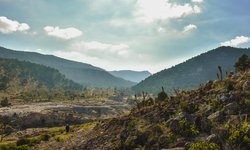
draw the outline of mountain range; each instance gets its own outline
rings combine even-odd
[[[0,58],[18,59],[19,60],[23,61],[27,61],[38,64],[44,65],[58,70],[63,74],[69,79],[84,86],[98,87],[103,88],[116,87],[120,88],[129,87],[136,84],[134,82],[128,81],[118,77],[116,77],[112,75],[108,72],[103,69],[93,66],[89,64],[73,61],[68,60],[58,57],[51,55],[43,55],[38,53],[32,52],[15,51],[1,47],[0,48]]]
[[[37,64],[32,63],[25,61],[21,61],[14,59],[6,59],[0,58],[0,91],[9,91],[14,92],[26,90],[32,90],[40,88],[52,89],[73,90],[78,90],[82,89],[82,86],[68,79],[57,70],[52,68]]]
[[[151,75],[151,73],[147,71],[139,71],[125,70],[122,70],[118,71],[110,71],[110,73],[114,76],[122,78],[126,80],[138,83],[139,82],[143,80]]]
[[[163,70],[145,79],[145,80],[134,86],[131,88],[136,92],[143,92],[141,91],[156,93],[160,91],[163,86],[166,92],[173,92],[174,89],[178,89],[185,90],[190,89],[197,88],[200,84],[205,83],[209,80],[217,79],[218,66],[221,66],[224,77],[228,71],[228,73],[234,70],[234,64],[241,55],[245,54],[250,56],[250,48],[242,48],[224,47],[220,47],[202,54],[192,58],[184,62],[172,67],[168,69]]]

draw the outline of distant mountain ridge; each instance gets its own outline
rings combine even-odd
[[[234,64],[241,55],[246,54],[250,56],[250,48],[242,48],[224,47],[220,47],[202,54],[192,58],[184,62],[172,67],[168,69],[163,70],[147,78],[143,81],[136,85],[131,88],[135,91],[140,92],[144,91],[149,92],[156,93],[160,90],[163,85],[166,92],[171,92],[175,89],[192,89],[197,87],[201,84],[207,82],[208,80],[212,80],[217,79],[218,65],[222,67],[224,77],[226,73],[234,70]]]
[[[85,86],[100,87],[100,88],[119,87],[130,87],[135,84],[135,83],[116,77],[115,77],[103,69],[93,66],[89,64],[72,61],[51,55],[45,55],[33,52],[30,52],[16,51],[0,47],[0,58],[5,58],[23,60],[38,64],[40,64],[54,68],[58,70],[63,74],[69,79],[72,80],[77,83],[81,84]]]
[[[40,88],[53,89],[74,90],[79,90],[83,88],[81,85],[74,82],[68,79],[57,70],[52,68],[37,64],[32,63],[25,61],[21,61],[14,59],[6,59],[0,58],[0,91],[4,91],[8,89],[12,92],[26,90],[24,89],[34,90]]]
[[[143,80],[151,75],[151,73],[147,71],[140,71],[124,70],[121,70],[117,71],[108,71],[114,76],[119,77],[129,81],[136,82],[138,83],[139,82]]]

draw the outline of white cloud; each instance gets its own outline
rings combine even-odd
[[[221,43],[221,46],[229,46],[236,47],[242,44],[250,42],[250,37],[241,36],[237,36],[237,37],[231,40],[224,42]]]
[[[47,34],[47,35],[55,37],[62,39],[68,40],[71,39],[78,37],[82,35],[82,31],[81,31],[77,29],[72,27],[68,28],[62,29],[57,26],[57,27],[50,26],[46,26],[45,28],[44,26],[44,30]]]
[[[181,5],[183,4],[178,4],[171,2],[168,0],[138,0],[137,3],[138,7],[137,14],[139,16],[144,20],[148,22],[151,22],[155,20],[164,20],[174,18],[182,18],[189,15],[193,14],[197,14],[201,12],[201,11],[200,7],[196,5],[192,5],[188,3]]]
[[[197,26],[193,24],[188,24],[190,25],[185,26],[183,30],[183,34],[184,33],[197,29]]]
[[[20,23],[17,21],[8,19],[7,17],[1,16],[0,19],[0,33],[2,33],[6,34],[15,32],[19,31],[22,32],[26,31],[30,29],[29,25],[25,23]]]
[[[202,3],[204,1],[202,0],[192,0],[192,2],[197,3]]]
[[[127,45],[122,43],[118,44],[111,44],[103,43],[95,41],[88,42],[82,41],[81,42],[77,42],[73,44],[71,48],[72,50],[76,50],[85,54],[89,56],[103,58],[109,57],[108,58],[112,59],[117,57],[124,58],[129,56],[129,52],[128,49],[131,48]],[[114,56],[116,57],[113,57]]]
[[[162,27],[160,27],[156,30],[160,33],[165,33],[166,31],[166,29]]]

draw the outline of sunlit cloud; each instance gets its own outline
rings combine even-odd
[[[224,42],[221,43],[221,46],[229,46],[236,47],[242,44],[250,42],[250,37],[240,36],[235,37],[234,39]]]
[[[142,17],[142,19],[148,22],[151,22],[157,20],[164,20],[174,18],[180,18],[194,14],[202,13],[201,12],[201,8],[197,5],[193,5],[188,3],[181,5],[183,4],[178,4],[171,2],[168,0],[138,0],[137,2],[138,8],[137,15]]]
[[[189,32],[193,30],[197,29],[197,26],[193,24],[188,24],[190,25],[185,26],[183,30],[183,33]]]
[[[26,31],[30,29],[30,26],[28,24],[24,23],[20,23],[17,21],[8,19],[7,17],[1,16],[0,19],[0,33],[9,34],[9,33],[18,32],[16,31],[22,32]]]
[[[127,45],[122,43],[118,44],[112,44],[104,43],[96,41],[86,42],[84,41],[80,41],[82,42],[75,42],[71,47],[72,50],[76,50],[85,54],[89,56],[100,57],[100,58],[105,57],[105,56],[110,58],[111,59],[119,57],[128,57],[129,55],[129,48],[131,48]],[[116,57],[113,57],[114,56]]]
[[[44,31],[48,34],[46,35],[56,37],[58,38],[67,40],[72,39],[78,37],[82,35],[82,31],[78,30],[78,29],[71,27],[63,29],[58,27],[59,26],[55,27],[51,26],[46,26],[45,28],[44,26]]]
[[[202,3],[204,1],[202,0],[192,0],[192,2],[197,3]]]

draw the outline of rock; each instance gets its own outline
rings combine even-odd
[[[217,144],[221,143],[221,140],[217,135],[213,134],[209,136],[208,136],[206,140],[211,143],[216,143]]]
[[[200,114],[203,116],[207,116],[211,115],[214,111],[213,107],[209,106],[211,105],[207,105],[201,109],[201,110],[197,113]]]
[[[249,91],[250,89],[250,81],[247,81],[243,83],[243,87],[242,85],[244,91]]]
[[[233,99],[233,95],[231,94],[226,93],[228,94],[226,94],[222,93],[224,94],[220,94],[216,96],[217,101],[224,102],[231,102]]]
[[[198,129],[203,132],[210,132],[211,128],[211,124],[210,119],[209,121],[206,117],[198,116],[195,121],[195,124]]]
[[[11,126],[7,126],[5,127],[3,132],[5,133],[3,134],[9,134],[13,132],[14,130]]]
[[[227,123],[227,124],[234,125],[239,125],[241,122],[241,117],[238,115],[230,115],[228,120]],[[242,116],[242,115],[241,114],[241,116]]]
[[[225,138],[228,134],[228,130],[226,128],[222,127],[217,127],[219,128],[215,128],[211,130],[211,133],[217,135],[222,138]]]
[[[175,133],[177,133],[178,132],[180,127],[179,122],[181,120],[177,119],[170,119],[167,121],[167,125],[171,130],[172,131]]]
[[[169,143],[169,138],[165,135],[161,135],[163,136],[160,136],[158,141],[160,146],[160,148],[168,147]]]
[[[225,114],[229,115],[233,115],[238,114],[239,106],[236,102],[232,102],[234,103],[230,103],[225,106],[224,105],[224,110]]]
[[[207,119],[208,119],[213,122],[213,121],[217,122],[221,122],[223,120],[223,116],[222,112],[218,111],[208,116]]]
[[[187,139],[185,138],[178,138],[176,141],[176,142],[175,146],[178,147],[185,147],[186,143],[187,143]]]

